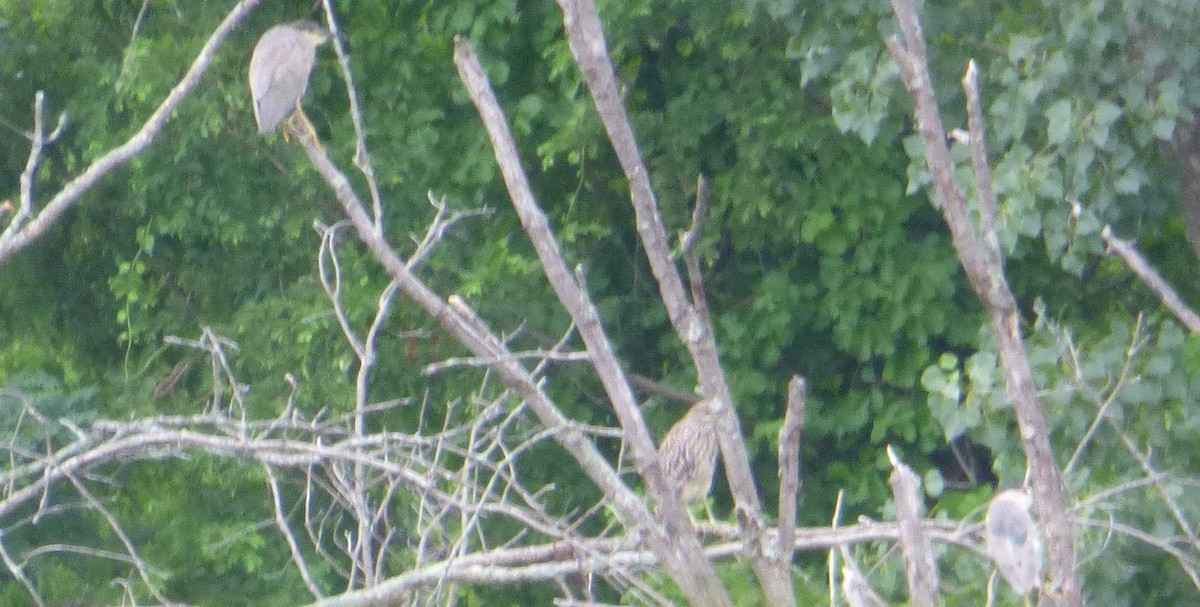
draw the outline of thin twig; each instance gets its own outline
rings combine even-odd
[[[705,326],[711,326],[711,318],[709,312],[702,274],[696,247],[711,205],[711,193],[706,179],[701,174],[697,179],[697,190],[695,207],[693,211],[691,228],[680,237],[682,254],[687,271],[692,303],[701,322]]]
[[[310,594],[315,598],[319,599],[324,596],[312,578],[307,562],[289,525],[285,514],[278,480],[273,470],[270,466],[263,465],[271,493],[275,516],[274,517],[275,523],[288,545],[292,560]]]
[[[1107,245],[1107,250],[1120,256],[1134,273],[1159,299],[1166,308],[1193,334],[1200,334],[1200,316],[1187,305],[1167,282],[1138,251],[1132,242],[1120,239],[1113,235],[1111,227],[1106,225],[1101,231],[1101,237]]]
[[[514,352],[504,356],[485,359],[476,357],[456,357],[447,359],[427,365],[422,369],[422,374],[432,376],[452,368],[468,366],[487,367],[508,360],[514,361],[526,359],[535,359],[540,361],[583,362],[591,361],[587,352],[571,352],[559,353],[541,350]]]
[[[980,211],[980,231],[984,245],[993,265],[1003,269],[1003,258],[996,229],[997,211],[998,206],[993,187],[993,181],[985,147],[985,125],[981,105],[978,83],[978,68],[976,62],[970,59],[962,81],[966,99],[971,157]]]
[[[331,34],[332,44],[338,59],[341,74],[346,87],[351,120],[355,134],[356,144],[353,161],[365,178],[371,200],[375,227],[377,236],[383,237],[383,215],[381,198],[370,155],[367,148],[366,131],[363,124],[361,109],[358,98],[358,92],[353,80],[348,55],[342,42],[340,30],[332,6],[332,0],[323,0],[323,4],[327,25]]]

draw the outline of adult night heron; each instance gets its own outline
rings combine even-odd
[[[1009,489],[998,493],[990,503],[985,519],[985,536],[988,552],[1001,574],[1018,594],[1025,595],[1040,585],[1042,564],[1042,546],[1039,533],[1031,514],[1032,499],[1023,490]]]
[[[249,82],[255,117],[260,133],[267,134],[275,132],[283,121],[296,110],[303,117],[299,104],[307,88],[309,78],[314,66],[316,48],[328,39],[329,34],[314,21],[299,21],[275,26],[266,31],[258,41],[252,55],[249,70]]]
[[[673,426],[664,437],[659,447],[660,464],[667,481],[679,491],[680,498],[685,506],[704,500],[710,491],[718,450],[714,416],[708,401],[704,400],[693,405],[688,413]]]

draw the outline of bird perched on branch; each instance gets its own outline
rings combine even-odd
[[[261,134],[274,133],[283,121],[294,112],[303,117],[300,102],[304,95],[315,61],[316,48],[329,39],[329,33],[314,22],[308,20],[278,25],[267,30],[258,41],[252,55],[249,70],[249,83],[253,101],[254,116]]]
[[[664,437],[659,447],[659,462],[666,480],[678,489],[681,500],[685,506],[704,500],[710,491],[718,450],[714,416],[709,401],[705,400],[694,404],[688,413],[673,426]]]
[[[1032,500],[1025,491],[1014,489],[1008,489],[997,494],[990,503],[985,519],[985,536],[988,552],[1003,577],[1018,594],[1025,595],[1040,585],[1042,564],[1042,546],[1038,529],[1031,515]]]

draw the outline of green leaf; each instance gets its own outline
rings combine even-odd
[[[1071,101],[1067,99],[1061,99],[1049,107],[1044,114],[1047,120],[1046,138],[1048,144],[1057,145],[1065,144],[1073,127]]]

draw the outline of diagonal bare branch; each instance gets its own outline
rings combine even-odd
[[[746,553],[769,603],[783,607],[796,604],[790,577],[781,575],[766,554],[778,552],[778,547],[766,545],[766,525],[738,418],[733,408],[732,395],[719,359],[713,329],[689,301],[680,275],[670,255],[667,233],[660,214],[648,171],[641,157],[633,130],[621,100],[613,66],[609,56],[602,25],[593,0],[559,0],[569,44],[629,184],[638,233],[672,326],[687,349],[696,368],[702,396],[716,401],[717,432],[726,474],[738,511],[738,520],[744,527]]]
[[[455,43],[455,61],[462,79],[483,120],[515,208],[533,244],[548,278],[558,297],[573,318],[587,347],[591,362],[599,375],[632,449],[631,455],[640,475],[645,479],[658,504],[667,529],[686,529],[688,525],[675,487],[671,486],[659,467],[655,448],[628,381],[602,328],[595,305],[567,267],[551,230],[548,219],[538,206],[520,163],[516,146],[499,105],[473,50],[461,37]],[[666,543],[650,543],[681,587],[698,604],[725,604],[729,601],[714,571],[700,555],[701,545],[694,533],[666,532]]]
[[[262,0],[241,0],[225,17],[206,42],[181,80],[168,94],[139,130],[124,143],[98,158],[77,177],[69,182],[27,221],[18,222],[14,220],[0,237],[0,263],[26,247],[46,232],[64,212],[76,204],[82,196],[97,184],[99,180],[127,164],[131,159],[145,151],[156,139],[171,116],[184,100],[195,90],[217,51],[231,32]]]
[[[918,130],[924,144],[925,159],[933,179],[935,198],[948,226],[957,255],[970,284],[986,310],[996,339],[1007,387],[1020,430],[1019,434],[1031,474],[1035,511],[1043,526],[1050,563],[1051,593],[1068,605],[1082,605],[1083,601],[1063,479],[1051,448],[1044,412],[1036,388],[1023,340],[1019,310],[1004,274],[1003,262],[996,249],[982,243],[971,220],[962,187],[955,178],[944,129],[931,82],[925,42],[912,0],[890,0],[903,37],[887,39],[886,45],[896,63],[913,103]],[[983,151],[983,133],[971,132],[971,145]],[[979,179],[989,178],[987,165],[976,164],[975,173]],[[984,234],[983,242],[997,241],[995,234]],[[993,220],[984,209],[985,221],[994,230]],[[973,121],[972,131],[983,129],[980,121]],[[991,192],[991,184],[982,185],[983,192]],[[977,92],[968,92],[969,102],[972,98],[977,97]]]

